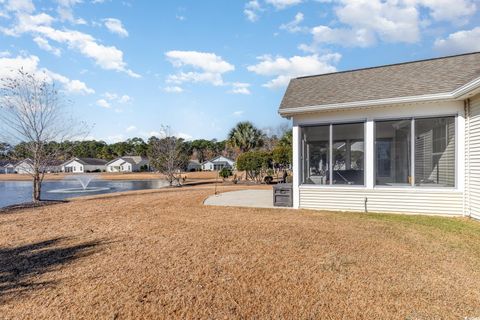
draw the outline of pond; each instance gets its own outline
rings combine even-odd
[[[137,180],[94,180],[89,183],[88,188],[92,190],[88,192],[83,192],[82,187],[79,181],[69,180],[63,180],[59,181],[43,181],[41,197],[44,200],[63,200],[67,198],[127,191],[150,189],[158,189],[167,186],[167,182],[163,180],[147,180],[143,181]],[[28,202],[32,200],[32,181],[0,181],[0,208],[11,205]],[[71,191],[64,192],[69,189]]]

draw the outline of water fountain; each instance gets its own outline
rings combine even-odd
[[[95,192],[108,190],[111,188],[109,187],[89,187],[89,185],[91,181],[96,179],[98,175],[86,174],[78,174],[67,177],[76,181],[81,185],[81,188],[66,188],[51,190],[47,192],[56,193],[82,193]]]

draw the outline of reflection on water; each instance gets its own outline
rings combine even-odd
[[[99,189],[95,191],[88,192],[88,195],[92,195],[126,191],[150,189],[157,189],[168,186],[168,182],[161,180],[133,181],[95,180],[89,183],[89,187],[94,187]],[[0,207],[31,201],[32,197],[32,181],[0,181]],[[85,196],[85,192],[71,193],[61,193],[51,192],[59,189],[74,188],[78,188],[80,184],[76,181],[62,180],[64,181],[44,181],[42,185],[42,199],[49,200],[61,200],[74,197]]]

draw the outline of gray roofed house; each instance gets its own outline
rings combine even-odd
[[[106,164],[106,172],[136,172],[149,169],[149,162],[148,158],[140,156],[125,156],[114,159]]]
[[[439,214],[480,218],[480,160],[480,111],[480,52],[313,76],[300,77],[291,80],[278,111],[283,117],[293,119],[293,207],[330,210],[378,212]]]
[[[105,171],[105,167],[108,161],[102,159],[92,158],[81,158],[75,157],[66,162],[62,164],[62,172],[74,173],[97,172]]]

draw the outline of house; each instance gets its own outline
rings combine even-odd
[[[474,53],[312,76],[302,77],[291,80],[279,108],[280,115],[293,120],[293,202],[295,208],[354,211],[437,214],[480,217],[480,127],[480,52]]]
[[[27,158],[27,159],[22,160],[17,163],[13,166],[13,171],[14,173],[23,174],[32,174],[34,169],[33,161],[31,159]],[[47,173],[57,173],[62,171],[61,161],[53,160],[45,164],[41,167],[40,168],[40,172]]]
[[[100,172],[105,171],[107,162],[106,160],[94,158],[76,158],[76,157],[62,164],[62,171],[68,173],[74,173],[95,172]]]
[[[190,172],[195,171],[199,171],[203,168],[202,167],[201,163],[197,160],[190,160],[187,165],[187,170],[185,171]]]
[[[106,172],[132,172],[147,171],[149,168],[149,161],[147,158],[139,156],[125,156],[114,159],[106,164]]]
[[[232,160],[223,156],[218,156],[214,158],[206,161],[201,164],[201,169],[205,171],[215,171],[220,170],[224,168],[229,168],[233,169],[235,164],[236,163]]]
[[[32,174],[34,170],[33,167],[33,162],[31,159],[27,158],[18,162],[14,165],[14,172],[20,174]]]
[[[0,174],[7,174],[14,173],[14,164],[6,160],[0,160]]]

